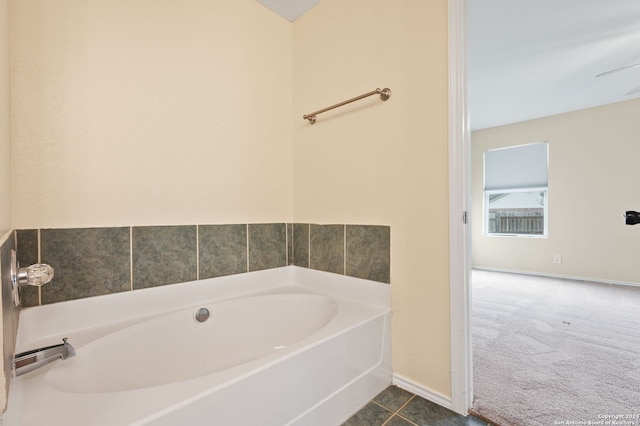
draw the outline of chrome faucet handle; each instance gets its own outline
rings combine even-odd
[[[50,265],[37,263],[28,267],[20,268],[18,266],[16,252],[12,248],[11,253],[10,273],[12,285],[12,298],[15,307],[20,305],[19,291],[18,290],[20,286],[26,285],[30,285],[39,287],[51,281],[54,276],[54,270]]]
[[[27,267],[19,268],[17,263],[15,250],[11,250],[11,277],[14,288],[24,285],[41,286],[51,281],[54,276],[54,270],[50,265],[38,263]]]
[[[17,272],[16,279],[18,285],[24,285],[41,286],[51,281],[54,276],[54,270],[49,264],[36,264],[22,268],[18,268]]]

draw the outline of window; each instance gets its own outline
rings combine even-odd
[[[486,151],[484,155],[484,231],[485,235],[529,236],[547,237],[548,219],[547,208],[548,142],[530,144]]]

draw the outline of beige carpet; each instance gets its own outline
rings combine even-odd
[[[472,324],[474,361],[474,410],[481,415],[494,420],[503,426],[616,424],[640,426],[640,288],[608,285],[581,281],[563,280],[474,270],[472,277]]]

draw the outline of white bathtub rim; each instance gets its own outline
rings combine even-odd
[[[324,294],[390,310],[390,285],[382,283],[294,266],[285,267],[164,286],[74,300],[24,309],[20,313],[20,323],[16,348],[17,352],[57,343],[65,334],[80,333],[102,327],[109,332],[129,324],[180,309],[193,307],[195,299],[213,302],[263,293],[268,294],[294,286],[304,288],[313,293]]]
[[[390,284],[338,274],[320,271],[302,267],[294,266],[290,266],[289,270],[291,274],[291,282],[309,288],[338,297],[355,301],[359,303],[391,308],[391,289]]]

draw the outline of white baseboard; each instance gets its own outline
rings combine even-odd
[[[640,283],[635,282],[631,282],[611,280],[604,279],[557,274],[542,273],[536,272],[506,269],[489,267],[473,266],[474,269],[492,272],[498,272],[525,275],[537,276],[561,279],[565,279],[579,281],[584,281],[607,284],[640,287]]]
[[[426,388],[418,384],[407,378],[397,374],[393,374],[392,383],[398,387],[413,393],[421,397],[444,407],[451,410],[452,408],[452,403],[451,398],[441,394],[440,393]]]

